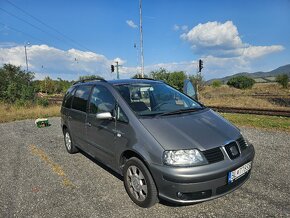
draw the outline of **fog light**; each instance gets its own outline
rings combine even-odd
[[[182,192],[178,192],[177,195],[178,198],[182,199],[183,197],[183,193]]]

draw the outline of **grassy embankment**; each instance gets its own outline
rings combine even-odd
[[[269,116],[254,115],[242,114],[233,114],[225,113],[221,115],[230,121],[238,126],[243,126],[260,128],[276,130],[289,131],[290,133],[290,118]],[[45,107],[37,106],[24,108],[12,106],[5,105],[1,104],[0,107],[0,123],[13,121],[17,120],[30,119],[42,118],[60,116],[60,106],[56,105],[48,106],[50,107]]]
[[[21,107],[17,107],[12,105],[8,105],[1,103],[0,106],[0,123],[13,121],[18,120],[29,119],[44,118],[48,117],[59,116],[60,114],[60,107],[57,105],[53,105],[46,107],[38,106],[40,105],[35,106]]]
[[[290,96],[290,88],[284,89],[276,83],[257,83],[251,89],[247,89],[243,90],[230,87],[223,85],[220,87],[215,88],[211,86],[205,86],[203,90],[200,93],[200,101],[204,104],[210,106],[224,106],[233,107],[256,108],[260,108],[278,110],[290,110],[290,107],[287,107],[281,103],[285,102],[285,100],[289,102]]]

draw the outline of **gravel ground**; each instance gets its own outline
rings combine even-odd
[[[122,180],[103,166],[81,154],[70,155],[66,152],[60,127],[60,118],[50,118],[52,126],[40,129],[35,127],[33,120],[29,120],[0,124],[0,217],[139,217],[263,217],[267,216],[274,217],[290,217],[290,179],[289,160],[290,134],[286,132],[276,132],[244,127],[241,132],[255,145],[256,156],[251,178],[238,190],[221,198],[193,205],[175,207],[160,203],[149,209],[138,208],[129,198],[124,189]]]

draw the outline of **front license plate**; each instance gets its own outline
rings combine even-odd
[[[233,182],[241,177],[247,173],[251,168],[252,162],[249,162],[240,167],[235,170],[228,173],[228,182],[229,184]]]

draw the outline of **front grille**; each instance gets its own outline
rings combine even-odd
[[[247,144],[243,137],[239,137],[241,138],[237,139],[237,141],[239,145],[241,150],[245,150],[247,148]]]
[[[218,162],[224,160],[224,156],[220,148],[218,147],[216,148],[210,149],[202,152],[206,158],[207,160],[210,164],[213,163]]]

